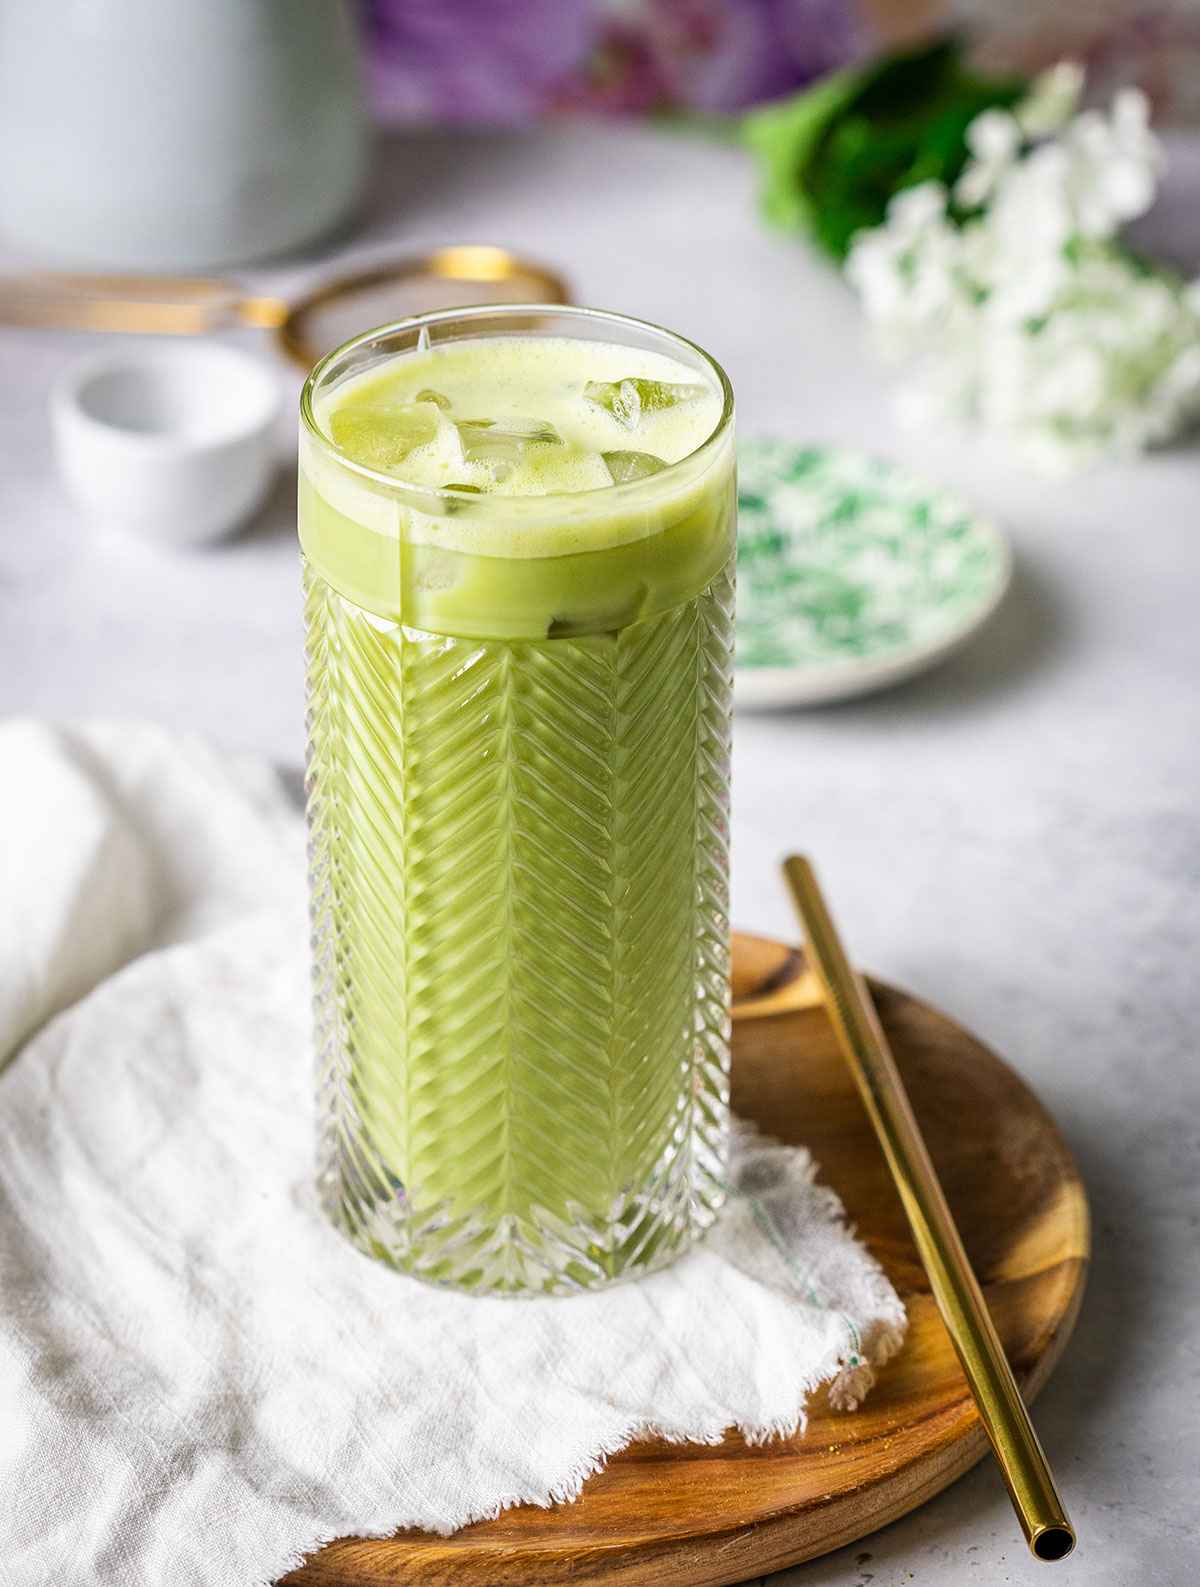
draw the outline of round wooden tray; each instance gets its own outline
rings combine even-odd
[[[857,1412],[838,1414],[817,1397],[804,1435],[750,1448],[735,1434],[713,1447],[642,1442],[616,1456],[576,1502],[547,1510],[524,1506],[446,1538],[409,1531],[385,1540],[347,1539],[330,1545],[283,1580],[292,1587],[570,1587],[583,1583],[722,1587],[808,1559],[857,1539],[919,1505],[969,1469],[986,1451],[985,1437],[913,1246],[896,1193],[800,952],[762,938],[735,938],[733,1102],[736,1110],[779,1138],[808,1144],[851,1219],[905,1299],[909,1316],[908,1341]],[[1077,1169],[1052,1119],[1015,1072],[947,1017],[903,992],[870,983],[943,1185],[1026,1398],[1039,1390],[1065,1346],[1081,1300],[1089,1247],[1088,1208]]]

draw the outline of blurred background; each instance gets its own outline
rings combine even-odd
[[[1000,5],[988,0],[574,0],[432,5],[416,0],[368,0],[364,12],[373,103],[383,120],[517,120],[570,110],[646,113],[670,108],[731,112],[802,86],[828,70],[891,44],[916,41],[950,27],[968,35],[976,59],[993,67],[1033,71],[1067,57],[1084,63],[1098,94],[1118,83],[1138,83],[1150,92],[1161,117],[1186,120],[1200,116],[1200,14],[1190,0],[1141,3],[1137,0],[1018,0]]]

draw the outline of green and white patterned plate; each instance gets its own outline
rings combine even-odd
[[[893,684],[935,663],[967,639],[987,620],[1002,599],[1011,575],[1011,553],[1004,537],[953,495],[915,477],[896,464],[851,450],[800,447],[785,441],[750,439],[739,443],[739,532],[735,699],[744,706],[803,705],[848,698]]]

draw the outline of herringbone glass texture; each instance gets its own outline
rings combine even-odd
[[[591,1288],[665,1263],[712,1221],[720,1202],[728,1107],[728,794],[733,594],[732,567],[695,600],[616,632],[533,642],[452,639],[385,622],[351,604],[305,566],[309,745],[308,782],[322,1196],[329,1214],[364,1251],[430,1281],[485,1292],[558,1292]]]

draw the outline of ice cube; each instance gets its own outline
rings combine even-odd
[[[637,621],[640,617],[649,592],[646,583],[639,583],[628,591],[624,600],[612,606],[584,607],[577,611],[560,613],[552,618],[547,630],[547,639],[567,638],[619,630]]]
[[[451,407],[450,399],[443,394],[430,388],[425,388],[417,394],[416,401],[433,403],[442,411],[449,411]]]
[[[563,444],[560,434],[548,422],[531,418],[511,418],[500,424],[490,419],[458,420],[456,425],[466,460],[472,462],[496,462],[518,464],[532,447]]]
[[[603,453],[602,458],[614,484],[620,484],[647,478],[663,470],[667,465],[663,460],[650,453],[630,450],[617,450]]]
[[[452,481],[445,486],[446,491],[465,496],[474,496],[486,494],[483,487],[477,484]],[[454,496],[447,496],[445,503],[445,511],[449,516],[464,511],[468,506],[467,502],[454,499]]]
[[[636,429],[644,414],[657,412],[706,395],[708,390],[705,385],[663,382],[639,377],[627,377],[613,382],[590,381],[586,383],[583,394],[585,398],[603,408],[628,430]]]
[[[417,448],[433,440],[439,428],[440,413],[435,404],[420,402],[406,405],[350,407],[334,412],[330,420],[330,433],[335,444],[357,462],[383,470],[394,470]]]

